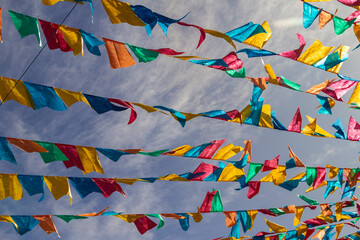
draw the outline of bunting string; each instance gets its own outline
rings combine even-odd
[[[262,104],[264,100],[261,96],[263,91],[258,86],[254,85],[253,95],[250,101],[250,104],[240,111],[236,110],[227,111],[219,110],[215,110],[199,113],[192,113],[180,112],[174,109],[159,105],[151,106],[140,103],[132,103],[118,99],[101,97],[78,92],[21,81],[8,97],[5,101],[14,100],[23,105],[33,108],[34,110],[46,107],[59,111],[64,111],[73,104],[77,102],[84,102],[99,114],[111,111],[123,111],[129,109],[131,110],[129,124],[135,121],[137,114],[133,105],[141,108],[145,110],[149,113],[156,112],[164,113],[168,112],[175,119],[184,127],[186,122],[197,117],[204,117],[231,122],[284,131],[300,133],[308,136],[332,138],[359,142],[360,138],[360,129],[359,125],[353,117],[350,117],[347,133],[339,119],[331,126],[337,130],[333,136],[318,125],[316,119],[307,116],[309,123],[302,129],[302,118],[299,107],[287,129],[276,117],[276,112],[271,110],[271,106]],[[9,91],[19,80],[2,77],[0,77],[0,100],[4,103],[3,99]],[[360,102],[360,85],[357,85],[349,102]],[[327,100],[324,99],[323,108],[331,108],[325,105]]]
[[[179,220],[181,228],[185,231],[189,229],[189,217],[192,216],[195,222],[201,222],[203,213],[223,213],[226,218],[226,227],[232,227],[232,232],[236,228],[239,221],[246,221],[247,216],[252,219],[246,226],[245,232],[252,229],[256,217],[259,212],[268,216],[275,217],[287,214],[295,214],[294,222],[294,226],[299,224],[304,209],[307,208],[314,210],[320,206],[322,210],[321,215],[313,219],[306,220],[301,224],[300,228],[317,226],[335,222],[328,216],[332,216],[331,207],[336,206],[336,216],[335,218],[337,222],[352,219],[359,213],[346,212],[342,209],[352,207],[359,204],[354,201],[348,201],[332,203],[312,203],[312,205],[305,205],[301,206],[289,205],[282,208],[257,209],[247,210],[224,211],[220,193],[220,191],[215,189],[211,192],[207,192],[204,200],[197,212],[169,213],[128,213],[108,211],[106,213],[107,208],[97,213],[88,213],[77,215],[0,215],[0,221],[12,223],[20,235],[22,235],[32,230],[38,223],[42,229],[49,234],[55,232],[59,235],[51,218],[56,217],[61,219],[68,223],[72,220],[85,219],[90,217],[105,216],[113,216],[121,219],[129,223],[134,223],[140,233],[143,234],[158,225],[157,231],[164,226],[164,222],[163,217]],[[154,222],[149,218],[155,218],[159,220],[159,225]],[[267,232],[265,235],[272,234]],[[40,224],[43,222],[48,224]],[[151,223],[149,227],[147,223]]]
[[[74,55],[83,54],[82,41],[84,42],[90,52],[95,55],[101,55],[99,48],[100,45],[105,45],[109,58],[111,68],[129,67],[137,63],[126,48],[126,46],[130,49],[140,62],[149,62],[155,60],[160,54],[197,64],[225,71],[232,77],[237,77],[244,76],[245,72],[242,61],[238,59],[235,52],[230,53],[221,59],[208,59],[195,56],[175,56],[185,52],[177,52],[169,48],[155,49],[147,49],[116,41],[102,37],[103,42],[96,38],[94,34],[88,33],[80,29],[71,28],[64,25],[60,27],[56,24],[11,11],[9,11],[16,27],[18,22],[24,24],[25,21],[34,31],[30,33],[22,33],[20,28],[17,29],[22,37],[34,34],[40,44],[40,33],[38,25],[40,25],[48,42],[49,49],[55,49],[59,48],[65,52],[73,51]],[[340,46],[330,53],[335,47],[325,47],[318,39],[302,54],[301,53],[305,45],[304,39],[299,49],[294,50],[281,53],[276,53],[266,50],[261,50],[262,46],[268,41],[271,36],[271,31],[269,26],[266,21],[261,25],[251,22],[221,35],[223,38],[232,40],[259,48],[260,50],[247,49],[243,49],[237,52],[244,52],[253,57],[276,55],[292,59],[299,62],[333,73],[339,73],[343,62],[348,59],[348,53],[349,47],[345,46]],[[56,42],[52,42],[47,38],[56,32]],[[238,73],[236,72],[237,68],[242,70]],[[219,34],[211,34],[214,36],[219,36]],[[29,24],[29,18],[33,20]],[[211,33],[217,31],[209,30]],[[55,30],[59,27],[59,31]],[[197,58],[201,60],[193,59]]]
[[[62,161],[66,168],[76,167],[81,170],[86,174],[93,171],[104,174],[98,155],[98,152],[116,163],[123,155],[142,155],[154,157],[160,156],[162,155],[204,159],[220,161],[219,160],[225,161],[236,155],[244,149],[239,146],[235,146],[231,143],[221,148],[220,148],[227,139],[219,140],[215,140],[209,143],[205,143],[198,146],[192,147],[189,145],[183,145],[172,150],[168,149],[164,149],[153,151],[148,151],[141,149],[124,149],[126,150],[92,147],[47,142],[5,137],[0,137],[0,160],[4,160],[16,164],[16,160],[12,151],[9,145],[9,143],[28,153],[37,152],[46,164],[57,161]]]

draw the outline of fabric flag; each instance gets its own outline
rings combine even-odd
[[[52,234],[50,233],[56,232],[59,238],[60,238],[59,234],[52,220],[52,219],[51,215],[35,215],[37,216],[33,216],[33,218],[39,221],[39,226],[48,234]]]
[[[74,187],[82,199],[83,198],[84,198],[91,193],[95,192],[103,194],[103,191],[97,186],[93,180],[89,178],[84,178],[70,177],[68,178],[73,187]]]
[[[43,142],[39,141],[34,141],[39,145],[47,150],[47,152],[40,152],[40,156],[41,156],[44,162],[44,163],[48,163],[56,161],[68,161],[68,159],[60,150],[54,143]]]
[[[0,8],[0,42],[3,43],[2,28],[2,8]]]
[[[359,141],[360,139],[360,126],[352,116],[350,116],[348,127],[348,133],[347,131],[348,139],[354,141]]]
[[[158,57],[159,53],[152,50],[135,46],[131,45],[127,43],[126,44],[131,50],[135,55],[138,58],[139,62],[145,62],[143,63],[149,62],[154,60]]]
[[[15,200],[20,200],[23,196],[23,192],[22,187],[17,175],[15,174],[0,174],[0,200],[2,200],[8,197],[10,197]]]
[[[226,225],[228,228],[234,226],[236,224],[237,220],[237,212],[233,211],[235,212],[223,212],[223,213],[226,217]]]
[[[295,162],[297,167],[305,167],[305,166],[302,162],[292,150],[290,147],[291,146],[288,146],[289,152],[289,157],[293,159],[294,159]]]
[[[222,212],[223,210],[223,206],[221,198],[220,191],[218,190],[213,190],[211,193],[209,192],[208,191],[203,202],[200,208],[200,212]]]
[[[82,93],[73,91],[56,88],[54,87],[55,92],[68,107],[72,106],[74,103],[79,102],[83,102],[90,106],[89,102],[88,101]]]
[[[313,183],[317,175],[317,169],[313,167],[306,167],[306,181],[309,186],[311,186]]]
[[[116,105],[111,103],[109,99],[102,97],[87,94],[83,94],[85,97],[90,106],[99,114],[101,114],[110,111],[122,111],[127,110],[127,107],[119,106]]]
[[[44,197],[44,180],[42,176],[38,176],[34,175],[34,176],[27,175],[23,175],[19,174],[18,177],[19,180],[22,186],[27,192],[30,196],[32,196],[38,194],[42,194],[42,195],[39,201],[41,201]]]
[[[345,32],[345,30],[346,30],[352,26],[356,19],[356,18],[353,19],[349,21],[347,21],[336,16],[335,15],[333,19],[334,27],[334,28],[336,35],[339,35]]]
[[[61,51],[66,52],[73,51],[70,47],[66,42],[62,34],[59,30],[59,25],[53,23],[38,19],[44,34],[47,41],[48,47],[52,50],[60,48]]]
[[[303,25],[305,29],[311,26],[311,25],[320,13],[322,10],[316,7],[305,2],[303,4]]]
[[[300,34],[297,33],[297,35],[299,42],[299,48],[291,51],[287,51],[285,52],[279,53],[279,55],[285,57],[295,60],[299,58],[306,44],[304,37]]]
[[[296,132],[300,133],[301,132],[302,116],[301,118],[300,108],[298,107],[296,112],[288,128],[288,131]]]
[[[19,139],[15,138],[11,138],[7,137],[8,142],[22,150],[28,153],[37,152],[48,152],[48,150],[47,150],[39,145],[39,144],[31,140]]]
[[[329,22],[333,19],[334,15],[335,15],[336,15],[337,11],[337,9],[335,13],[336,14],[333,15],[325,11],[321,11],[319,15],[319,22],[318,26],[320,30],[321,29]]]
[[[83,41],[84,41],[87,48],[89,52],[95,55],[100,56],[101,56],[101,53],[99,49],[99,46],[105,44],[105,43],[96,38],[92,33],[88,33],[80,29],[80,31]]]
[[[0,137],[0,160],[4,160],[12,163],[17,164],[16,161],[16,160],[10,148],[8,141],[5,137]]]
[[[82,36],[79,30],[81,29],[78,29],[72,28],[65,26],[61,26],[60,25],[59,30],[62,34],[66,42],[70,47],[73,51],[74,56],[75,56],[81,53],[83,56],[83,43]]]
[[[106,12],[110,20],[113,24],[121,23],[125,22],[131,25],[136,26],[145,26],[146,24],[138,18],[128,3],[124,3],[120,1],[116,0],[101,0],[101,1]]]
[[[93,171],[103,174],[104,174],[104,171],[99,160],[98,155],[96,151],[96,148],[92,147],[76,146],[76,149],[79,155],[80,159],[81,162],[84,169],[83,173],[85,174],[89,173]]]
[[[297,60],[297,61],[310,65],[312,65],[316,63],[325,57],[332,51],[334,47],[327,47],[322,45],[322,43],[318,40],[316,40]]]
[[[262,169],[263,165],[264,164],[258,163],[250,163],[248,172],[246,178],[246,183],[248,183],[252,178],[256,176],[258,172]]]
[[[40,109],[44,107],[48,107],[54,110],[59,111],[64,111],[67,109],[63,102],[60,98],[56,93],[54,89],[54,88],[28,82],[24,82],[25,87],[26,87],[30,94],[36,108],[36,109]]]
[[[242,226],[244,233],[249,230],[249,232],[252,228],[254,224],[254,222],[258,212],[257,210],[250,210],[246,211],[239,211],[237,216]]]
[[[155,227],[158,225],[146,216],[142,216],[134,221],[134,223],[141,235],[142,234],[143,234]]]
[[[12,11],[8,11],[11,18],[13,22],[21,37],[22,38],[23,38],[29,35],[35,35],[37,39],[40,46],[42,46],[41,41],[39,26],[36,18],[35,18]]]
[[[358,82],[349,100],[347,104],[355,103],[358,106],[360,106],[360,83]]]
[[[111,68],[113,69],[129,67],[137,63],[135,61],[126,48],[124,43],[117,42],[109,39],[103,38],[108,55],[110,63]]]
[[[266,21],[260,26],[262,26],[265,31],[266,32],[261,32],[253,35],[248,38],[242,42],[248,45],[250,45],[259,49],[262,49],[263,47],[271,37],[272,36],[272,32],[269,25],[267,21]]]
[[[324,181],[326,176],[326,169],[324,168],[318,167],[316,168],[317,170],[317,175],[313,183],[313,188],[315,189],[321,185]]]
[[[328,83],[330,84],[326,87],[329,88],[334,89],[336,96],[337,99],[339,99],[343,96],[352,88],[358,83],[355,81],[341,79],[341,80],[334,82]]]
[[[241,43],[252,36],[253,36],[260,33],[265,33],[266,35],[266,31],[263,26],[249,22],[249,23],[225,33],[227,35],[232,39]]]
[[[13,100],[21,104],[32,108],[35,109],[35,107],[29,92],[22,81],[3,77],[0,77],[0,99],[2,103],[4,103],[10,100]]]
[[[102,195],[106,198],[108,198],[113,192],[117,191],[121,193],[125,198],[126,196],[120,185],[113,179],[97,178],[92,178],[92,179],[95,183],[102,191],[103,192]]]
[[[32,230],[33,228],[39,224],[39,223],[40,222],[31,216],[11,216],[11,217],[16,224],[17,227],[14,226],[15,230],[17,230],[18,234],[23,235],[28,232]]]
[[[198,158],[211,159],[212,157],[215,153],[226,140],[227,139],[222,139],[224,140],[215,140],[211,142],[212,144],[203,149],[203,151],[199,154]]]
[[[63,161],[64,164],[66,168],[74,167],[75,166],[81,170],[84,171],[84,168],[82,164],[78,153],[76,147],[72,145],[62,144],[55,144],[59,149],[69,160],[67,161]]]
[[[280,225],[267,220],[267,219],[264,218],[266,224],[269,226],[271,232],[272,231],[276,233],[285,232],[288,230],[286,228]]]
[[[68,179],[67,177],[49,176],[43,176],[45,182],[53,196],[55,200],[57,200],[63,196],[68,195],[70,198],[70,204],[72,204],[72,197],[69,185]]]
[[[329,102],[329,98],[327,97],[325,97],[317,95],[318,96],[316,96],[318,100],[321,105],[321,107],[318,112],[319,114],[323,114],[332,115],[332,113],[331,108],[332,108]]]
[[[262,172],[269,171],[275,169],[279,168],[278,167],[278,164],[280,155],[278,155],[278,156],[271,160],[265,160],[265,161],[261,169]]]
[[[260,189],[261,183],[260,181],[250,181],[249,183],[248,181],[249,189],[247,195],[248,198],[250,199],[254,197],[254,196],[258,194]]]

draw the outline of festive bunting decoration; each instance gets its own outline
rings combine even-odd
[[[234,146],[233,144],[229,144],[221,148],[226,139],[221,140],[217,140],[194,147],[187,145],[180,146],[172,150],[166,149],[152,151],[148,151],[140,149],[127,149],[123,150],[117,149],[100,148],[54,143],[39,141],[11,138],[0,137],[0,160],[4,160],[16,164],[15,158],[9,146],[9,143],[17,147],[26,152],[38,152],[45,163],[50,163],[56,161],[62,161],[66,168],[75,167],[79,168],[85,174],[93,171],[101,173],[104,173],[97,152],[99,152],[112,161],[116,162],[124,155],[144,155],[154,157],[162,155],[187,157],[214,160],[220,160],[224,161],[229,159],[239,153],[243,148],[239,146]]]
[[[250,105],[244,108],[242,111],[234,110],[226,112],[222,110],[215,110],[199,113],[188,113],[182,112],[163,106],[150,106],[140,103],[132,103],[117,99],[107,98],[95,96],[79,92],[75,92],[17,80],[3,77],[0,77],[0,86],[5,87],[0,90],[0,101],[9,93],[5,89],[9,90],[19,81],[19,83],[6,100],[14,100],[24,105],[35,109],[44,107],[46,106],[55,110],[61,111],[66,109],[65,104],[69,105],[75,102],[84,101],[94,109],[97,113],[101,114],[110,111],[123,111],[127,109],[131,109],[130,124],[136,119],[136,113],[133,105],[140,107],[150,113],[168,111],[184,127],[186,122],[197,117],[204,117],[231,122],[244,123],[244,124],[286,131],[286,129],[276,117],[269,110],[271,105],[263,105],[263,100],[260,96],[263,91],[254,84],[254,94]],[[310,123],[303,129],[301,129],[302,123],[302,119],[300,109],[298,109],[287,131],[301,133],[310,136],[345,139],[338,135],[334,136],[325,131],[316,123],[316,119],[308,117]],[[350,117],[349,128],[349,134],[346,140],[357,141],[357,137],[353,136],[356,132],[357,127],[354,128],[354,119]],[[352,95],[359,90],[357,88]],[[120,106],[113,104],[114,103],[119,104]]]

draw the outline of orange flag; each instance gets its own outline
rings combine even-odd
[[[48,152],[48,151],[37,143],[31,140],[20,139],[12,138],[7,137],[8,142],[14,145],[24,151],[29,153],[36,152]]]
[[[117,42],[109,39],[103,38],[108,55],[110,63],[111,68],[113,69],[129,67],[137,63],[135,61],[126,48],[124,43]]]
[[[59,238],[60,238],[60,236],[52,220],[51,215],[36,215],[38,216],[33,216],[36,220],[40,221],[39,226],[48,234],[55,232],[56,232]]]
[[[336,14],[338,10],[337,9],[334,15],[333,15],[325,11],[321,11],[319,15],[319,29],[321,29],[323,27],[329,22],[333,19]]]

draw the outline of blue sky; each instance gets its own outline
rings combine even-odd
[[[243,140],[252,139],[254,162],[262,162],[280,154],[280,164],[288,160],[287,146],[290,145],[305,164],[311,166],[331,164],[341,167],[358,167],[359,143],[329,139],[324,139],[202,118],[193,119],[183,128],[171,118],[138,110],[138,118],[132,125],[127,125],[129,112],[110,112],[99,115],[84,104],[78,103],[61,113],[47,108],[36,111],[13,102],[8,102],[0,107],[2,122],[0,128],[1,136],[30,139],[69,144],[110,148],[141,148],[151,150],[176,147],[187,144],[194,146],[217,139],[228,139],[229,143],[243,146]],[[139,63],[129,68],[114,70],[110,68],[105,48],[101,47],[102,57],[91,55],[86,49],[83,57],[46,48],[26,74],[22,80],[95,95],[115,98],[152,105],[164,105],[181,111],[197,113],[218,109],[228,110],[242,109],[249,103],[253,85],[245,79],[232,79],[223,72],[163,56],[150,63]],[[39,196],[29,197],[25,192],[23,199],[17,201],[7,198],[0,203],[0,214],[37,214],[77,214],[98,211],[108,206],[113,211],[134,213],[189,212],[200,206],[206,193],[214,188],[221,190],[225,210],[235,210],[278,207],[293,204],[300,205],[304,204],[295,194],[304,194],[306,187],[302,186],[291,192],[276,187],[271,184],[263,184],[259,194],[249,201],[246,196],[246,190],[236,191],[238,183],[197,183],[157,182],[153,184],[139,183],[129,186],[122,185],[127,195],[126,199],[117,193],[106,199],[100,195],[92,194],[82,200],[72,188],[74,201],[71,207],[67,196],[55,201],[47,189],[44,201],[37,202]],[[225,1],[205,0],[189,1],[181,0],[171,1],[159,0],[155,1],[129,1],[133,5],[140,4],[166,16],[178,19],[190,11],[184,22],[195,24],[205,28],[226,32],[249,22],[260,23],[267,20],[274,34],[264,49],[281,52],[298,48],[296,33],[300,33],[304,36],[308,46],[317,39],[327,46],[349,45],[352,49],[359,43],[351,29],[339,36],[334,34],[332,22],[319,31],[316,21],[309,29],[302,28],[302,1]],[[200,48],[196,49],[199,33],[196,29],[175,25],[170,26],[167,38],[158,25],[154,30],[150,39],[147,35],[145,29],[124,24],[111,24],[99,0],[94,0],[94,23],[91,22],[90,5],[77,6],[64,25],[82,29],[100,36],[148,48],[161,48],[168,47],[194,55],[211,58],[221,58],[234,49],[226,41],[208,36]],[[134,225],[112,217],[102,217],[65,223],[57,219],[55,223],[63,239],[114,239],[210,239],[228,235],[223,213],[205,214],[202,223],[191,222],[189,231],[183,233],[177,220],[167,219],[164,228],[158,231],[154,229],[142,236],[137,231]],[[319,125],[333,133],[329,126],[340,117],[346,127],[350,114],[359,122],[360,118],[358,111],[349,109],[342,103],[337,102],[332,116],[318,114],[315,108],[319,105],[316,97],[269,85],[263,95],[266,104],[270,104],[280,120],[287,126],[299,105],[305,122],[305,115],[318,118]],[[116,163],[100,158],[107,177],[149,177],[193,171],[202,160],[165,156],[154,158],[135,156],[126,156]],[[1,61],[0,68],[1,76],[18,79],[40,49],[33,36],[21,39],[5,10],[3,11],[3,29],[4,43],[0,45]],[[0,162],[1,173],[13,173],[66,176],[83,176],[77,169],[65,169],[61,163],[44,164],[38,154],[27,154],[13,148],[18,166],[4,161]],[[270,63],[276,73],[301,84],[304,90],[335,75],[280,57],[263,58],[265,63]],[[1,7],[59,24],[72,7],[72,3],[62,2],[50,7],[43,5],[40,0],[15,1],[2,0]],[[248,76],[257,77],[267,76],[260,59],[249,59],[243,54],[237,54],[243,60]],[[359,79],[358,51],[351,52],[340,73]],[[346,18],[353,10],[333,1],[313,4],[331,12],[339,8],[338,16]],[[46,235],[39,226],[25,235],[21,239],[57,239],[56,234]],[[20,239],[9,224],[0,223],[0,235],[5,239]],[[322,196],[324,189],[307,194],[320,202],[340,201],[341,195],[337,192],[325,201]],[[263,216],[259,214],[251,235],[268,228],[264,226]],[[292,229],[291,224],[287,224],[292,215],[269,219]],[[314,217],[317,211],[305,213],[303,219]],[[96,173],[90,173],[87,177],[103,177]],[[237,43],[237,49],[248,47]]]

